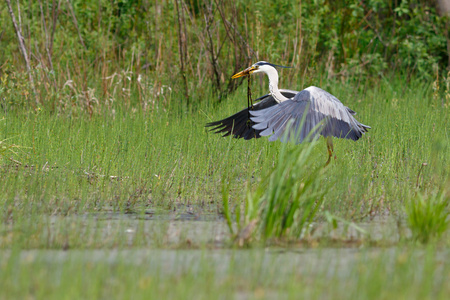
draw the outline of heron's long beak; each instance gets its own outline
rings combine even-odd
[[[249,75],[255,70],[256,70],[256,68],[252,66],[232,76],[231,78],[234,79],[244,76]]]

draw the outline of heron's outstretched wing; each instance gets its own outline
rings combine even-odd
[[[271,107],[277,104],[276,100],[269,94],[262,96],[254,101],[260,101],[253,105],[253,110],[246,108],[231,116],[222,120],[217,121],[206,124],[206,127],[215,127],[210,130],[216,133],[223,133],[224,137],[233,134],[233,138],[243,138],[247,140],[254,138],[259,138],[261,130],[256,130],[251,127],[256,124],[249,119],[249,111],[256,111]],[[298,94],[298,91],[286,90],[283,89],[279,91],[286,97],[291,98]]]
[[[260,136],[266,136],[271,135],[268,141],[274,141],[280,139],[281,141],[294,140],[299,143],[308,137],[315,138],[319,135],[326,137],[331,136],[355,140],[358,140],[370,127],[359,123],[352,115],[357,114],[342,104],[337,98],[322,89],[315,87],[310,87],[296,94],[292,99],[284,101],[278,105],[269,107],[258,111],[251,111],[251,120],[256,124],[252,127],[259,132]]]

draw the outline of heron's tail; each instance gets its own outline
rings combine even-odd
[[[365,125],[361,123],[359,123],[359,125],[363,132],[368,132],[368,129],[371,129],[371,127],[367,125]]]

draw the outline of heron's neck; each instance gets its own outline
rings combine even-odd
[[[278,103],[280,103],[289,99],[282,95],[278,88],[278,73],[274,67],[273,69],[265,73],[268,75],[269,81],[269,89],[271,94]]]

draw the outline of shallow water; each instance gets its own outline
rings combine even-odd
[[[305,240],[319,240],[323,238],[354,241],[381,241],[383,245],[393,243],[393,247],[358,246],[365,243],[341,243],[334,247],[311,243],[306,247],[290,244],[286,247],[250,248],[234,248],[226,222],[219,214],[198,214],[184,213],[169,213],[136,214],[104,213],[64,217],[60,216],[44,217],[40,221],[49,225],[37,227],[49,240],[58,241],[51,245],[59,246],[65,235],[69,236],[69,246],[59,250],[49,250],[45,245],[29,250],[0,250],[0,267],[14,266],[13,270],[45,269],[58,275],[65,270],[80,270],[84,274],[85,270],[97,265],[102,272],[139,271],[141,275],[165,279],[188,280],[208,277],[219,285],[229,281],[236,282],[235,299],[253,299],[252,287],[267,284],[269,289],[265,291],[267,298],[289,298],[289,294],[281,288],[288,283],[321,281],[325,288],[329,282],[335,281],[344,287],[351,282],[358,282],[359,274],[369,274],[373,271],[380,276],[397,274],[404,264],[408,266],[409,274],[423,274],[429,254],[424,247],[402,247],[396,242],[410,234],[403,224],[399,224],[395,218],[385,217],[376,218],[354,225],[339,224],[338,229],[332,229],[328,223],[315,223],[311,225],[311,233]],[[450,249],[434,249],[432,256],[432,272],[438,289],[445,284],[450,265]],[[59,281],[56,275],[45,280]],[[70,241],[80,241],[78,246]]]
[[[134,214],[108,213],[88,214],[68,217],[56,216],[51,217],[46,234],[53,236],[61,235],[63,231],[76,232],[85,237],[90,236],[107,241],[117,239],[124,240],[128,246],[148,246],[153,248],[170,247],[187,247],[191,246],[200,247],[206,246],[216,248],[223,248],[232,244],[232,239],[226,221],[222,216],[215,214],[198,214],[186,212],[180,213],[165,213]],[[329,223],[323,222],[310,224],[309,233],[303,237],[306,241],[327,239],[331,241],[345,241],[356,245],[360,242],[367,241],[389,245],[395,244],[401,239],[411,237],[411,232],[403,223],[399,223],[394,217],[374,217],[370,221],[348,224],[338,223],[338,227],[334,229]]]
[[[44,263],[48,265],[63,265],[67,262],[72,261],[83,263],[98,263],[115,264],[119,262],[126,265],[146,265],[153,272],[159,275],[170,275],[183,274],[187,272],[194,274],[204,271],[205,267],[219,277],[223,276],[236,269],[241,273],[249,272],[250,274],[255,272],[277,274],[274,280],[285,280],[287,276],[298,275],[317,275],[333,277],[344,279],[352,273],[355,268],[370,260],[382,258],[385,263],[394,265],[403,250],[396,248],[372,248],[368,249],[346,248],[323,248],[319,249],[287,250],[265,249],[241,250],[243,249],[190,250],[144,249],[122,250],[72,250],[68,251],[54,250],[29,250],[20,252],[19,262],[28,263]],[[441,249],[434,257],[437,261],[448,262],[450,255],[449,249]],[[409,253],[419,261],[423,260],[424,250],[419,249]],[[11,250],[0,251],[0,262],[8,260]]]

